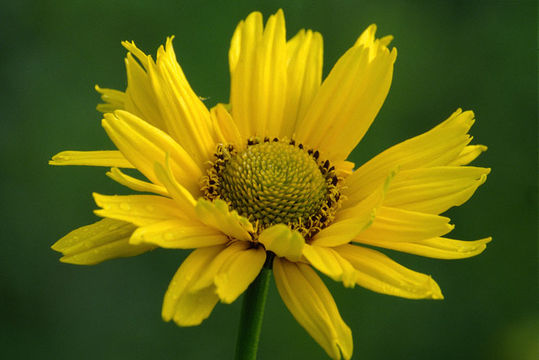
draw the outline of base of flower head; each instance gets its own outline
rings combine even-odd
[[[241,150],[230,144],[219,144],[216,149],[214,159],[207,171],[207,175],[202,178],[202,191],[205,198],[210,200],[221,199],[227,202],[231,208],[250,220],[255,229],[254,238],[271,225],[283,223],[302,234],[307,240],[332,222],[340,205],[342,181],[329,161],[321,158],[318,150],[308,149],[292,140],[273,138],[275,139],[253,137],[247,140],[246,147]]]

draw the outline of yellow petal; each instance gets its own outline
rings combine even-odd
[[[233,37],[231,51],[229,55],[231,71],[231,86],[230,103],[232,107],[232,115],[243,138],[247,138],[251,136],[272,137],[278,136],[283,119],[283,114],[286,98],[286,83],[287,79],[286,64],[287,55],[286,50],[286,39],[284,17],[282,10],[271,16],[262,30],[262,15],[257,12],[252,13],[239,26]]]
[[[258,241],[265,246],[266,250],[274,252],[277,256],[284,257],[292,261],[299,261],[301,257],[305,241],[302,235],[297,230],[292,230],[287,226],[283,224],[278,224],[265,229],[259,236]]]
[[[389,50],[384,44],[374,38],[374,31],[369,27],[361,37],[366,37],[365,33],[370,34],[367,41],[359,42],[346,52],[338,61],[322,84],[304,118],[298,122],[297,131],[297,140],[324,153],[328,157],[335,160],[345,160],[367,131],[382,105],[388,93],[392,78],[394,62],[396,58],[396,49]]]
[[[430,276],[413,271],[395,262],[380,252],[370,249],[348,244],[335,248],[335,249],[342,257],[346,259],[354,266],[358,273],[357,280],[357,284],[370,290],[380,293],[413,299],[444,299],[439,287],[436,283]]]
[[[433,214],[438,214],[444,212],[454,206],[458,206],[464,203],[472,196],[476,189],[486,181],[486,176],[490,173],[490,169],[485,168],[457,166],[451,167],[446,166],[442,167],[420,168],[400,172],[391,184],[384,203],[385,206],[393,207],[397,207],[402,209]]]
[[[312,245],[328,247],[332,247],[348,243],[352,240],[359,234],[371,225],[375,217],[377,209],[381,206],[384,200],[385,194],[396,172],[392,172],[386,177],[386,182],[368,197],[353,206],[344,209],[337,212],[334,222],[316,234],[311,241]]]
[[[356,282],[357,272],[350,263],[331,248],[326,248],[326,247],[306,245],[302,253],[312,266],[336,281],[342,281],[345,287],[354,287]]]
[[[170,167],[170,161],[167,153],[167,155],[164,166],[156,162],[154,165],[154,171],[158,179],[165,187],[170,195],[176,202],[184,214],[189,218],[196,218],[195,209],[196,202],[191,193],[176,181]]]
[[[209,201],[201,198],[198,201],[195,208],[197,216],[201,222],[207,225],[219,230],[235,239],[247,241],[251,241],[251,237],[249,233],[254,231],[253,227],[246,218],[241,216],[235,211],[229,211],[227,203],[222,200]]]
[[[112,89],[102,88],[101,89],[97,84],[94,89],[101,94],[101,99],[105,102],[97,105],[97,110],[103,113],[112,112],[121,109],[125,109],[126,95],[124,92]]]
[[[196,220],[172,219],[137,228],[129,240],[131,244],[143,244],[141,243],[153,244],[163,248],[173,248],[184,249],[205,247],[225,244],[229,239],[219,231],[202,224]]]
[[[170,283],[164,298],[162,310],[162,316],[165,321],[169,321],[173,319],[179,326],[194,326],[198,325],[209,316],[219,299],[212,288],[207,288],[197,292],[193,292],[189,290],[197,280],[200,273],[204,271],[213,260],[224,248],[224,246],[215,246],[211,247],[201,248],[194,251],[188,256],[179,268]]]
[[[131,168],[135,167],[128,161],[120,151],[63,151],[53,156],[48,165],[76,165],[99,166],[110,167]]]
[[[400,143],[384,151],[363,165],[347,178],[347,188],[342,191],[350,202],[356,202],[367,196],[383,182],[388,172],[398,167],[401,171],[413,169],[447,165],[457,158],[472,138],[467,134],[474,121],[473,111],[463,112],[459,109],[445,121],[428,132]]]
[[[383,240],[373,240],[361,241],[366,244],[418,255],[428,257],[442,259],[461,259],[475,256],[481,253],[485,250],[486,246],[492,239],[491,237],[473,241],[467,241],[455,240],[439,237],[426,239],[414,242]]]
[[[243,139],[242,141],[241,135],[234,121],[229,113],[223,104],[219,104],[211,109],[211,116],[217,136],[220,142],[225,143],[232,144],[236,145],[240,150],[243,144]]]
[[[297,121],[304,116],[312,102],[320,86],[322,76],[323,58],[323,41],[320,33],[302,29],[291,39],[287,43],[287,77],[286,102],[280,134],[281,137],[293,138]]]
[[[165,187],[140,180],[123,173],[118,168],[114,167],[105,174],[115,181],[133,190],[141,192],[149,192],[154,193],[165,196],[168,196],[168,193]]]
[[[167,153],[169,154],[172,171],[176,179],[194,195],[198,195],[200,192],[199,180],[202,175],[200,168],[183,148],[164,132],[133,115],[124,111],[117,111],[113,114],[105,114],[105,118],[102,123],[110,138],[131,163],[149,179],[154,183],[160,184],[154,172],[154,163],[157,161],[164,161]]]
[[[456,159],[448,163],[448,165],[453,166],[466,165],[470,163],[477,158],[480,154],[488,149],[487,146],[481,145],[467,145],[461,152]]]
[[[151,250],[156,247],[151,244],[133,245],[129,244],[129,238],[135,229],[135,226],[125,222],[111,219],[103,219],[93,224],[81,227],[69,233],[56,242],[51,248],[56,251],[61,252],[64,256],[59,260],[63,262],[81,265],[93,265],[109,259],[134,256]]]
[[[117,195],[109,196],[93,193],[96,204],[103,209],[93,211],[99,216],[125,221],[138,226],[143,226],[166,220],[177,218],[184,216],[177,204],[172,200],[161,196],[147,195],[133,195],[121,196]]]
[[[150,124],[164,131],[167,131],[165,122],[161,114],[156,96],[152,89],[150,79],[146,71],[150,63],[154,63],[151,57],[145,54],[140,50],[136,46],[133,42],[122,42],[122,45],[129,51],[125,59],[127,78],[127,83],[126,96],[124,106],[125,110],[148,122]]]
[[[247,242],[235,242],[219,253],[200,275],[198,279],[190,291],[196,292],[209,287],[214,287],[217,294],[223,303],[231,303],[239,297],[256,278],[263,266],[266,258],[266,253],[262,247],[252,248]]]
[[[310,266],[300,263],[293,263],[275,256],[273,267],[277,288],[281,297],[289,310],[298,322],[333,359],[341,359],[341,354],[344,359],[350,359],[353,351],[353,343],[351,331],[341,318],[336,305],[330,293],[322,281]]]
[[[215,141],[209,111],[190,86],[176,58],[172,44],[173,37],[168,37],[165,47],[161,46],[158,50],[156,63],[149,62],[147,69],[150,79],[151,86],[158,104],[157,104],[166,126],[167,133],[183,147],[200,166],[210,159],[215,149]]]
[[[449,223],[450,219],[446,217],[410,211],[401,209],[383,206],[378,209],[375,219],[370,227],[358,235],[354,241],[364,243],[371,241],[383,241],[387,240],[394,241],[416,241],[444,235],[451,231],[455,227]]]

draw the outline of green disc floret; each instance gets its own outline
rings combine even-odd
[[[326,199],[328,188],[326,180],[315,160],[305,151],[290,144],[282,142],[264,142],[248,146],[243,150],[230,156],[224,163],[219,174],[219,195],[231,205],[240,214],[254,221],[258,220],[264,227],[270,225],[279,223],[292,224],[297,224],[305,221],[317,213]]]

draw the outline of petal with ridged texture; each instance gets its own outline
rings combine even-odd
[[[402,209],[433,214],[439,214],[447,210],[452,207],[461,205],[469,199],[474,193],[476,189],[486,181],[486,176],[490,173],[490,169],[485,168],[462,166],[445,166],[441,167],[422,168],[403,171],[399,172],[391,184],[385,198],[384,205],[391,207],[397,207]]]
[[[310,266],[302,263],[295,263],[276,257],[273,262],[273,267],[277,288],[284,302],[291,313],[298,322],[333,359],[351,359],[353,348],[352,334],[349,327],[345,324],[340,315],[334,300],[323,282]]]
[[[450,232],[455,227],[449,223],[450,219],[445,217],[383,206],[378,209],[375,218],[371,226],[356,237],[353,241],[362,242],[374,240],[379,241],[389,240],[394,241],[416,241],[444,235]]]
[[[118,110],[125,109],[126,97],[125,92],[113,89],[101,88],[96,84],[95,90],[101,94],[101,99],[105,102],[97,105],[97,110],[103,113],[114,112],[112,111]]]
[[[299,120],[296,132],[298,141],[319,150],[331,159],[336,160],[345,160],[367,131],[382,105],[388,93],[392,79],[393,67],[396,57],[396,49],[389,50],[383,41],[375,38],[376,27],[372,25],[361,35],[360,40],[340,58],[322,84],[305,116]]]
[[[160,112],[167,129],[167,133],[181,145],[199,165],[203,165],[206,161],[210,159],[215,149],[214,135],[209,111],[204,104],[191,88],[176,58],[172,44],[173,37],[168,37],[165,46],[159,46],[156,62],[148,62],[147,71],[150,79],[150,83]]]
[[[206,288],[196,292],[190,290],[197,280],[199,276],[213,260],[224,248],[224,246],[215,246],[211,247],[201,248],[194,251],[186,258],[179,268],[171,281],[165,294],[162,310],[162,316],[165,321],[173,320],[178,326],[194,326],[198,325],[209,316],[211,312],[219,300],[219,298],[212,288]]]
[[[231,91],[230,95],[231,113],[244,140],[250,136],[273,137],[278,136],[281,127],[286,99],[286,93],[287,69],[286,35],[283,11],[279,10],[275,15],[271,15],[263,29],[262,22],[262,15],[258,12],[251,13],[246,19],[239,24],[234,34],[229,55],[231,74]]]
[[[370,226],[374,220],[377,210],[382,204],[384,200],[386,192],[396,172],[391,172],[387,177],[383,185],[381,186],[369,196],[358,203],[337,212],[335,221],[327,227],[323,229],[314,236],[310,243],[318,246],[331,247],[345,244],[351,241],[359,234]]]
[[[286,102],[280,134],[281,137],[294,138],[297,121],[304,116],[312,102],[320,86],[322,76],[323,58],[323,41],[320,33],[302,29],[291,39],[287,43],[287,77]]]
[[[415,241],[393,241],[390,239],[367,239],[361,240],[361,243],[399,251],[427,257],[442,259],[459,259],[473,257],[483,252],[486,248],[486,245],[493,239],[490,237],[473,241],[466,241],[449,239],[441,237],[432,238]]]
[[[109,259],[139,255],[155,248],[153,244],[145,244],[133,245],[129,243],[129,239],[135,228],[132,224],[125,222],[112,219],[103,219],[95,223],[81,227],[72,231],[53,244],[51,248],[56,251],[61,252],[64,256],[59,260],[63,262],[80,265],[93,265]]]
[[[358,273],[356,280],[357,284],[370,290],[384,294],[413,299],[444,299],[439,287],[436,283],[430,276],[413,271],[395,262],[385,255],[375,250],[348,244],[335,248],[335,251],[352,264]]]
[[[402,142],[384,151],[367,162],[346,179],[348,187],[342,191],[351,203],[356,202],[367,196],[378,186],[383,182],[389,171],[398,167],[401,171],[413,169],[447,165],[457,158],[471,140],[468,132],[474,121],[474,114],[470,111],[463,112],[459,109],[445,121],[427,132]]]
[[[223,303],[231,303],[239,297],[255,279],[261,270],[266,258],[266,253],[262,247],[255,248],[246,242],[239,241],[231,244],[218,254],[199,276],[197,281],[193,285],[191,291],[200,291],[209,287],[214,288],[216,293]]]
[[[333,249],[314,245],[315,246],[306,245],[302,253],[311,265],[334,280],[343,282],[344,286],[349,287],[354,287],[356,281],[357,273],[353,266]]]
[[[48,165],[56,165],[58,166],[67,165],[102,166],[107,167],[134,168],[133,164],[130,163],[120,151],[114,150],[109,151],[63,151],[53,156]]]
[[[292,261],[300,261],[302,254],[305,244],[305,240],[301,234],[296,230],[292,230],[287,226],[283,224],[278,224],[265,229],[259,236],[258,241],[265,246],[266,250],[274,252],[277,256],[284,257]]]
[[[164,186],[158,185],[137,179],[126,174],[117,168],[113,167],[106,175],[112,179],[120,184],[125,186],[133,190],[141,192],[149,192],[165,196],[168,196],[168,192]]]
[[[229,240],[222,232],[207,226],[195,220],[175,219],[171,219],[136,228],[129,241],[132,244],[152,244],[163,248],[184,249],[196,248],[220,245],[227,243]]]
[[[150,195],[114,195],[110,196],[93,193],[96,204],[102,208],[94,211],[96,215],[108,218],[129,222],[137,226],[143,226],[170,219],[183,217],[183,212],[178,206],[176,202],[166,197]]]
[[[170,164],[175,178],[193,194],[197,196],[200,192],[199,180],[202,175],[201,169],[183,148],[172,139],[169,135],[132,114],[124,111],[117,111],[113,113],[105,114],[102,124],[110,138],[131,163],[142,173],[155,184],[160,184],[154,172],[154,162],[163,161],[168,153],[170,157]]]
[[[217,138],[220,142],[225,143],[233,144],[238,147],[236,149],[241,149],[244,145],[241,135],[232,117],[226,108],[224,104],[219,104],[212,108],[210,112]]]
[[[196,213],[200,221],[205,224],[219,230],[235,239],[247,241],[251,241],[251,237],[249,233],[253,231],[253,228],[248,219],[239,215],[235,210],[230,211],[227,204],[222,200],[209,201],[201,198],[198,201],[195,208]]]

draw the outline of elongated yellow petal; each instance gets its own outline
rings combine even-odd
[[[363,165],[346,179],[348,188],[343,190],[343,194],[347,196],[350,202],[356,202],[367,196],[383,182],[388,172],[398,167],[401,171],[413,169],[447,165],[452,161],[456,159],[472,138],[467,134],[474,121],[474,116],[472,111],[463,112],[459,109],[444,122],[427,132],[398,144],[384,151]]]
[[[374,220],[377,209],[381,206],[384,200],[385,194],[396,172],[391,172],[385,180],[387,181],[368,197],[353,206],[340,211],[336,215],[335,221],[327,227],[323,229],[315,235],[311,241],[312,245],[328,247],[332,247],[348,243],[352,240],[359,234],[370,226]]]
[[[254,248],[243,251],[234,258],[224,264],[215,277],[214,281],[216,292],[223,303],[231,303],[237,299],[248,287],[256,278],[262,269],[266,259],[266,252],[261,248]]]
[[[452,167],[445,166],[443,167],[420,168],[400,172],[391,184],[385,200],[384,205],[391,207],[397,207],[402,209],[433,214],[438,214],[444,212],[454,206],[458,206],[464,203],[472,196],[476,189],[486,181],[486,176],[490,173],[490,169],[484,168],[462,166]]]
[[[389,50],[385,45],[374,37],[374,32],[371,26],[360,38],[366,39],[357,43],[340,58],[322,84],[304,118],[298,122],[297,131],[297,140],[319,150],[333,160],[345,160],[349,154],[367,131],[382,105],[388,93],[392,78],[394,64],[396,57],[396,49]]]
[[[353,245],[348,244],[335,248],[335,251],[350,262],[358,272],[356,281],[358,285],[379,293],[414,299],[444,299],[439,287],[436,283],[430,276],[413,271],[400,265],[378,251]]]
[[[133,245],[129,243],[129,238],[135,229],[135,226],[126,222],[110,219],[104,219],[92,224],[81,227],[69,233],[56,242],[51,248],[56,251],[61,252],[64,256],[59,260],[63,262],[81,265],[93,265],[109,259],[134,256],[151,250],[156,247],[151,244]]]
[[[113,167],[106,175],[117,182],[133,190],[141,192],[149,192],[154,193],[165,196],[168,196],[168,193],[165,187],[140,180],[123,173],[117,167]]]
[[[102,88],[101,89],[97,84],[94,89],[101,94],[101,99],[105,102],[97,105],[97,110],[103,113],[112,112],[116,110],[120,110],[125,109],[126,97],[125,92],[120,91],[112,89]]]
[[[265,246],[266,250],[274,252],[277,256],[284,257],[292,261],[299,261],[302,255],[303,249],[305,245],[305,240],[303,237],[298,231],[292,230],[287,226],[283,224],[278,224],[265,229],[259,236],[258,241]]]
[[[444,235],[451,231],[455,227],[449,223],[450,219],[445,217],[383,206],[376,212],[376,217],[371,226],[356,237],[354,241],[363,242],[375,240],[380,241],[390,240],[391,241],[416,241]]]
[[[312,102],[320,86],[322,76],[323,58],[323,41],[320,33],[302,29],[291,39],[286,43],[288,63],[287,72],[286,105],[284,111],[281,131],[279,136],[290,138],[294,138],[297,121],[304,116]]]
[[[467,145],[461,152],[456,159],[448,163],[448,165],[455,166],[462,165],[466,165],[470,163],[477,158],[480,154],[488,149],[487,146],[481,145]]]
[[[432,258],[445,259],[461,259],[475,256],[481,253],[485,250],[486,246],[492,239],[491,237],[473,241],[463,241],[450,239],[439,237],[412,242],[405,241],[377,240],[370,240],[362,241],[362,243],[413,254]]]
[[[294,317],[326,352],[333,359],[341,359],[341,354],[344,359],[351,359],[353,348],[353,343],[351,331],[341,318],[336,305],[330,293],[320,278],[308,265],[301,263],[293,263],[279,257],[275,257],[273,264],[274,273],[278,291],[287,307]]]
[[[169,321],[173,319],[179,326],[194,326],[198,325],[209,316],[219,299],[212,288],[207,288],[195,293],[189,290],[197,280],[200,273],[204,271],[213,260],[224,248],[224,246],[215,246],[211,247],[201,248],[194,251],[187,257],[177,271],[169,285],[164,298],[162,310],[162,316],[165,321]]]
[[[161,46],[158,50],[156,63],[149,62],[147,69],[152,89],[158,104],[159,109],[167,129],[167,133],[181,145],[199,165],[203,165],[212,155],[215,150],[215,140],[209,111],[190,86],[176,58],[172,44],[173,37],[168,37],[165,47]]]
[[[211,109],[211,116],[214,126],[216,133],[216,135],[220,142],[232,144],[236,145],[239,150],[245,145],[240,133],[234,121],[229,113],[223,104],[219,104]]]
[[[247,242],[234,242],[218,254],[199,276],[198,280],[194,284],[190,291],[196,292],[209,287],[214,287],[215,291],[223,303],[231,303],[245,291],[249,285],[256,277],[264,264],[266,257],[266,253],[262,247],[252,248]]]
[[[306,245],[302,253],[312,266],[336,281],[342,281],[345,287],[354,287],[356,281],[357,273],[353,266],[333,249],[314,245],[315,246]]]
[[[173,200],[161,196],[147,195],[132,195],[122,196],[118,195],[108,196],[95,193],[93,194],[96,204],[103,209],[93,211],[99,216],[125,221],[138,226],[143,226],[166,220],[183,217],[184,215],[179,207]]]
[[[128,241],[132,244],[143,244],[141,243],[153,244],[163,248],[169,248],[186,249],[213,246],[227,243],[228,239],[224,234],[195,220],[190,219],[188,220],[176,218],[155,223],[137,228]]]
[[[243,138],[247,138],[251,136],[278,136],[281,127],[286,98],[286,83],[287,79],[286,62],[287,57],[285,26],[283,12],[280,10],[269,18],[264,29],[262,29],[262,15],[257,12],[252,13],[239,26],[233,37],[231,50],[229,54],[231,73],[231,88],[230,101],[232,108],[232,115]]]
[[[247,241],[251,241],[251,237],[249,233],[254,231],[253,227],[247,219],[241,216],[235,211],[229,211],[228,206],[223,200],[216,200],[213,202],[200,198],[198,201],[195,208],[197,216],[201,222],[207,225],[219,230],[235,239]]]
[[[164,161],[167,153],[170,157],[170,164],[175,178],[193,194],[197,196],[200,192],[199,179],[203,175],[199,167],[181,146],[176,143],[170,136],[157,128],[150,125],[136,116],[124,111],[117,111],[113,114],[105,114],[105,118],[102,123],[110,138],[131,163],[149,179],[156,184],[160,184],[154,172],[154,163],[157,161]]]
[[[48,165],[75,165],[98,166],[110,167],[129,168],[134,168],[133,164],[128,161],[120,151],[112,150],[114,151],[63,151],[53,156]]]
[[[126,96],[124,106],[125,110],[143,119],[152,125],[164,131],[167,131],[165,122],[160,112],[158,99],[152,89],[150,79],[146,71],[150,63],[153,64],[154,62],[151,57],[145,54],[140,50],[136,46],[133,42],[122,42],[122,45],[129,51],[125,59],[125,63],[127,76],[127,83]]]
[[[159,180],[166,188],[171,197],[175,200],[178,205],[187,217],[192,218],[196,218],[195,209],[196,201],[187,189],[186,189],[176,181],[170,167],[170,163],[168,154],[164,166],[156,162],[154,165],[154,170],[156,175]]]

